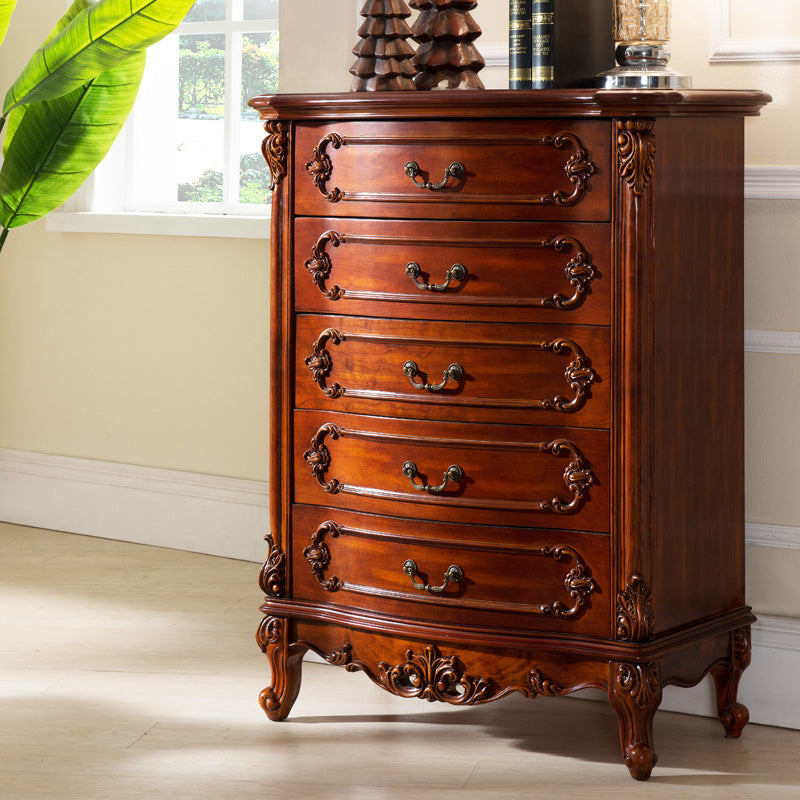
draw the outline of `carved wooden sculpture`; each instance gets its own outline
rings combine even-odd
[[[473,43],[481,33],[481,29],[474,21],[469,12],[477,6],[476,0],[410,0],[410,7],[422,11],[413,28],[414,40],[421,44],[413,61],[418,73],[415,82],[419,89],[484,89],[483,84],[476,73],[486,65]]]
[[[404,0],[367,0],[360,13],[365,19],[357,32],[361,38],[352,51],[358,57],[350,71],[355,77],[351,87],[352,92],[395,90],[412,90],[416,88],[413,79],[416,71],[411,61],[415,50],[405,41],[412,36],[412,32],[405,20],[412,15]]]

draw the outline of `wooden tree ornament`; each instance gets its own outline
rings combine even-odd
[[[352,50],[358,58],[349,72],[355,76],[350,91],[416,90],[413,78],[416,72],[411,60],[415,52],[407,41],[413,34],[405,20],[412,13],[404,0],[367,0],[360,13],[365,19],[358,31],[360,40]]]
[[[475,22],[469,12],[477,6],[476,0],[410,0],[410,6],[421,12],[413,28],[413,37],[421,45],[413,59],[418,74],[415,79],[416,87],[423,90],[442,88],[483,89],[484,85],[476,73],[486,65],[473,42],[481,33],[481,29]]]

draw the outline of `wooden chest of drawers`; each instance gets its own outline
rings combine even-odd
[[[744,600],[742,257],[743,195],[743,116],[756,113],[769,97],[756,92],[489,91],[269,97],[252,101],[267,122],[264,152],[273,174],[272,260],[271,531],[261,583],[266,596],[257,640],[268,656],[273,679],[260,698],[270,719],[284,719],[299,692],[301,658],[309,649],[401,696],[463,704],[483,703],[517,691],[531,697],[602,688],[618,714],[624,759],[634,778],[647,779],[655,762],[651,725],[665,685],[694,685],[710,671],[716,680],[719,715],[729,735],[738,736],[749,716],[736,697],[739,679],[749,660],[751,613]]]

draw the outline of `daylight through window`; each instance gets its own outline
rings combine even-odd
[[[177,32],[148,50],[148,64],[126,138],[116,155],[117,163],[105,175],[124,170],[124,198],[106,204],[129,210],[243,214],[264,214],[269,190],[269,175],[259,148],[264,135],[257,113],[247,106],[248,98],[278,91],[278,0],[197,0]],[[101,205],[103,194],[116,191],[113,186],[97,186]]]

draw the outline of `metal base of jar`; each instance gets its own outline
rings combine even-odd
[[[687,89],[692,87],[692,77],[664,69],[637,69],[629,67],[618,67],[598,76],[597,80],[600,86],[607,89]]]
[[[619,66],[598,76],[599,84],[607,89],[620,88],[664,89],[677,88],[691,88],[692,81],[690,77],[670,70],[667,66],[670,56],[670,50],[667,42],[628,42],[617,46],[615,54]]]

